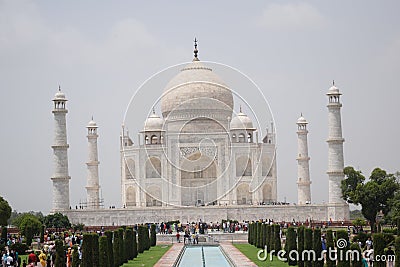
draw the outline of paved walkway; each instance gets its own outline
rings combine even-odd
[[[182,243],[176,243],[172,245],[172,246],[160,259],[154,266],[159,267],[172,267],[178,257],[180,252],[182,249],[184,244]]]
[[[220,243],[220,245],[225,252],[233,262],[236,266],[245,267],[257,267],[257,265],[250,260],[241,252],[235,247],[233,246],[231,242],[224,242]]]

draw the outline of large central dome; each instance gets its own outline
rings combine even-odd
[[[181,70],[167,85],[164,91],[161,101],[161,109],[163,117],[169,121],[181,118],[189,119],[203,117],[212,118],[218,121],[228,121],[232,115],[233,105],[233,96],[231,91],[223,81],[208,67],[203,64],[196,58]]]

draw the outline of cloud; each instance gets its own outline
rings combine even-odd
[[[274,3],[268,5],[263,11],[261,17],[257,18],[257,23],[263,27],[269,30],[310,30],[317,29],[321,28],[324,24],[325,20],[321,13],[313,6],[307,3],[298,3],[278,4]]]

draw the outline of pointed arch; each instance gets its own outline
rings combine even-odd
[[[247,183],[243,183],[239,185],[236,190],[237,202],[238,205],[242,205],[251,204],[252,199],[249,186]]]

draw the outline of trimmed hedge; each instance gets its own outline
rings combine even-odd
[[[109,258],[108,251],[108,243],[107,236],[101,236],[99,239],[99,267],[109,267],[109,261],[108,256]]]
[[[80,263],[79,257],[78,246],[79,245],[75,245],[73,246],[72,257],[72,267],[79,267]]]
[[[63,242],[60,240],[56,240],[55,243],[56,257],[54,265],[54,267],[65,267],[65,255],[64,251]],[[82,267],[85,267],[83,264]],[[88,266],[87,264],[86,266]]]
[[[152,246],[156,246],[156,225],[154,224],[152,224],[150,228],[150,245]]]
[[[360,248],[358,244],[356,243],[352,243],[350,246],[350,250],[354,251],[358,251],[358,258],[355,254],[354,256],[355,257],[351,259],[351,263],[352,267],[361,267],[363,266],[362,259],[362,253]]]
[[[377,259],[376,255],[385,255],[384,248],[385,250],[386,245],[385,240],[383,234],[379,233],[375,233],[377,234],[373,234],[372,238],[373,242],[373,246],[375,259]],[[386,265],[386,263],[382,261],[376,261],[378,260],[374,261],[374,267],[385,267]]]
[[[93,266],[99,266],[99,237],[97,233],[93,233],[91,239],[92,237],[92,255],[93,259],[92,260]]]
[[[273,224],[274,232],[274,248],[275,252],[274,255],[278,255],[276,254],[282,249],[281,245],[280,232],[280,226],[279,224],[275,224],[274,226]]]
[[[314,262],[313,260],[313,267],[323,267],[324,265],[324,260],[322,259],[320,259],[322,255],[322,247],[321,234],[321,230],[319,229],[314,229],[313,234],[313,249],[316,255],[316,258]]]
[[[330,251],[334,251],[335,247],[333,239],[333,232],[330,228],[328,231],[327,229],[326,239],[327,255],[329,255],[326,257],[327,267],[334,267],[336,266],[336,262],[330,257],[329,256],[330,254],[329,253]]]
[[[290,259],[296,256],[294,255],[293,254],[292,256],[291,251],[295,251],[297,250],[296,233],[294,228],[293,227],[289,227],[286,234],[286,240],[285,249],[286,253],[285,257],[287,257],[289,266],[295,266],[297,263],[296,259]]]
[[[350,267],[350,261],[347,259],[346,254],[349,248],[349,244],[348,235],[347,231],[343,230],[339,230],[336,232],[337,242],[336,240],[337,244],[335,245],[342,244],[340,241],[342,239],[346,241],[346,245],[345,247],[341,247],[337,246],[338,260],[337,266],[340,267]]]
[[[113,267],[114,266],[114,262],[113,245],[113,232],[108,230],[108,231],[105,232],[105,236],[107,237],[107,242],[108,260],[108,265],[109,267]]]
[[[312,229],[308,228],[305,228],[304,233],[304,250],[309,250],[310,252],[313,248],[312,241],[312,236],[313,232]],[[310,254],[309,258],[303,258],[304,264],[305,267],[312,267],[312,261],[311,256]]]
[[[122,242],[119,237],[118,231],[114,231],[113,234],[114,235],[113,242],[113,257],[114,261],[113,266],[115,267],[119,267],[120,265],[121,254],[120,249],[120,244],[118,243]]]
[[[88,233],[87,233],[83,235],[82,250],[82,258],[81,267],[90,267],[94,266],[93,263],[93,248],[92,250],[93,245],[92,238],[92,234]],[[64,265],[65,267],[65,262]]]
[[[298,266],[300,267],[304,267],[304,262],[302,258],[302,254],[304,250],[304,243],[305,227],[303,226],[299,226],[297,230],[297,236],[298,240],[297,245],[297,250],[299,255],[299,259],[297,262]]]
[[[395,243],[395,257],[396,259],[400,259],[400,236],[398,236],[397,238],[396,236]],[[398,261],[395,261],[395,267],[400,267],[400,260],[396,260]],[[400,226],[399,223],[398,226]]]
[[[135,231],[133,231],[133,258],[136,258],[138,255],[137,237],[137,232]]]

